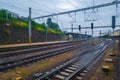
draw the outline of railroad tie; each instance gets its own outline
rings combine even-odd
[[[85,76],[85,73],[80,73],[81,76]]]
[[[77,68],[80,67],[76,65],[73,65],[71,66]]]
[[[89,72],[87,70],[83,70],[84,74],[85,73]]]
[[[66,69],[64,70],[71,73],[74,72],[73,70],[69,69]]]
[[[68,67],[69,69],[76,70],[77,68],[72,67]]]
[[[61,75],[55,75],[55,77],[63,80],[65,79],[65,77]]]
[[[77,76],[79,77],[76,77],[77,80],[82,80],[84,78]]]
[[[86,68],[86,70],[90,70],[90,68]]]
[[[60,72],[62,75],[69,76],[70,74],[66,72]]]

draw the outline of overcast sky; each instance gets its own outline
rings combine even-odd
[[[23,0],[0,0],[0,8],[8,9],[9,10],[19,14],[21,16],[28,17],[28,10],[30,6],[32,9],[32,18],[36,17],[50,14],[55,13],[67,11],[72,10],[83,8],[91,6],[93,6],[93,0]],[[111,6],[102,8],[98,9],[95,9],[93,14],[92,10],[86,11],[86,15],[84,15],[84,11],[82,12],[77,12],[76,15],[76,19],[75,17],[75,13],[67,14],[58,16],[58,24],[59,24],[61,29],[67,28],[71,28],[71,22],[73,22],[74,26],[74,27],[78,27],[79,23],[82,27],[86,26],[90,26],[91,22],[93,22],[95,26],[111,25],[111,16],[116,14],[115,11],[115,6]],[[94,0],[94,4],[96,5],[101,4],[112,2],[114,0]],[[103,32],[108,32],[108,30],[113,30],[110,28],[106,28],[108,29],[103,28],[105,29],[94,29],[94,34],[95,36],[98,35],[100,30]],[[42,19],[38,19],[35,21],[40,22],[46,22],[47,17]],[[83,35],[87,30],[88,35],[89,34],[91,34],[91,30],[89,29],[85,30],[82,30]],[[57,22],[57,17],[55,16],[51,19],[55,22]],[[87,18],[87,20],[95,20],[94,22],[92,21],[85,21],[85,18]],[[74,32],[79,32],[79,30],[74,30]],[[66,31],[70,31],[68,32],[72,31],[70,29]],[[119,21],[118,24],[120,23]]]

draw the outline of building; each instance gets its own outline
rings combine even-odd
[[[91,35],[80,34],[78,33],[67,32],[66,34],[65,32],[65,35],[68,41],[69,40],[75,40],[82,39],[91,38]]]
[[[7,13],[11,14],[11,16],[15,18],[19,18],[19,15],[18,14],[11,11],[8,11],[7,9]]]

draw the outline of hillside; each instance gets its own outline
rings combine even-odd
[[[1,9],[0,12],[0,25],[4,26],[4,25],[8,24],[10,26],[20,28],[28,28],[28,20],[22,17],[20,17],[14,18],[13,15],[10,14],[9,11],[7,11],[3,9]],[[55,23],[54,24],[53,26],[57,27],[54,29],[48,26],[44,23],[40,23],[42,24],[35,22],[33,19],[32,22],[32,29],[34,29],[38,31],[45,32],[46,32],[46,28],[48,32],[51,33],[58,34],[62,34],[62,32],[59,28],[59,25]]]
[[[3,9],[1,9],[0,12],[0,44],[9,44],[24,43],[28,43],[28,20],[23,17],[19,17],[16,15],[17,16],[10,14],[8,11],[6,15],[6,11]],[[42,24],[35,22],[33,19],[32,22],[32,42],[51,41],[61,40],[62,38],[62,32],[59,28],[59,25],[53,22],[52,21],[50,27],[48,24],[48,26],[44,23],[40,23]]]

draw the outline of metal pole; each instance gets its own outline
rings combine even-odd
[[[6,10],[6,22],[8,22],[8,10]]]
[[[113,41],[114,39],[114,27],[113,29]]]
[[[85,35],[87,35],[87,31],[85,31]]]
[[[118,0],[114,0],[116,1],[116,19],[118,16],[118,3],[117,5]]]
[[[73,34],[73,24],[71,24],[71,31]]]
[[[79,31],[80,35],[81,33],[81,28]]]
[[[99,34],[101,37],[101,31],[100,29],[100,34]]]
[[[120,80],[120,75],[119,77],[120,73],[120,25],[119,27],[119,34],[118,39],[119,43],[118,48],[118,65],[119,63],[118,68],[119,66],[118,76],[119,80]]]
[[[47,43],[47,39],[48,27],[46,29],[46,41]]]
[[[92,46],[93,44],[93,28],[92,30]]]
[[[31,24],[31,8],[29,8],[29,43],[30,45],[32,41],[32,37]]]
[[[86,39],[87,32],[86,30],[85,33],[85,37]]]

